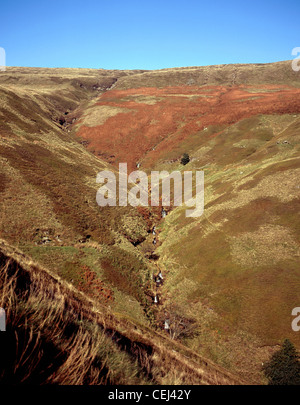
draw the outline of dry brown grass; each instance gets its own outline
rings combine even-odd
[[[262,225],[257,231],[245,233],[236,237],[232,237],[232,250],[233,260],[238,262],[244,267],[252,267],[276,264],[281,261],[289,259],[291,257],[300,257],[300,248],[295,239],[288,229],[281,226],[268,224],[270,225]]]
[[[264,64],[240,64],[218,65],[198,67],[171,68],[139,73],[131,77],[121,77],[115,88],[124,89],[144,87],[164,87],[172,85],[185,85],[192,86],[215,85],[224,84],[228,85],[239,84],[280,84],[285,85],[289,84],[299,87],[299,82],[297,72],[294,72],[291,67],[291,61],[285,61],[281,62]]]
[[[1,284],[0,305],[6,309],[7,317],[7,335],[10,339],[10,344],[5,350],[6,367],[0,370],[2,381],[21,383],[92,384],[150,384],[242,384],[243,381],[188,349],[166,337],[123,318],[118,318],[103,307],[46,269],[37,266],[27,257],[1,240]]]
[[[123,112],[124,113],[132,111],[130,109],[110,106],[100,105],[102,106],[95,106],[91,109],[86,110],[86,111],[82,118],[82,125],[85,125],[91,127],[104,124],[106,120],[118,114]]]

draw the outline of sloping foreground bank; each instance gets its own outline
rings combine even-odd
[[[246,382],[163,335],[146,328],[118,315],[110,313],[109,309],[94,301],[47,269],[39,266],[17,249],[0,240],[0,307],[5,308],[7,319],[6,332],[1,332],[0,359],[0,383],[69,384],[186,384],[194,385],[211,384],[245,384]]]

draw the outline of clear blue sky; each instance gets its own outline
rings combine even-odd
[[[129,0],[86,0],[78,1],[36,0],[0,1],[0,46],[6,50],[6,65],[12,66],[59,67],[79,67],[115,69],[155,69],[171,67],[233,63],[270,62],[293,59],[291,52],[294,47],[300,47],[300,0],[251,0],[210,0],[206,1],[182,0],[139,1]]]

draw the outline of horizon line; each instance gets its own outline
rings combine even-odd
[[[225,63],[215,64],[202,65],[180,66],[153,69],[133,68],[104,68],[98,67],[100,68],[90,67],[74,67],[58,66],[54,67],[40,66],[10,66],[6,65],[5,68],[12,68],[45,69],[71,69],[94,70],[104,70],[133,71],[137,70],[138,71],[143,71],[145,72],[166,70],[173,69],[186,69],[206,67],[222,66],[243,65],[264,65],[280,63],[288,62],[292,62],[294,59],[287,59],[289,60],[284,60],[269,62],[251,62],[247,63],[243,62]]]

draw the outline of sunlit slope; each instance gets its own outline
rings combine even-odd
[[[10,67],[6,67],[6,71],[0,73],[0,86],[1,102],[0,104],[1,134],[10,133],[12,129],[29,133],[45,132],[56,127],[49,122],[60,124],[67,124],[75,121],[71,113],[75,108],[111,87],[113,86],[120,77],[135,73],[135,71],[126,71],[86,69],[62,69]]]
[[[143,87],[156,87],[163,88],[169,86],[198,86],[213,85],[268,84],[276,84],[289,85],[299,87],[299,74],[293,70],[291,61],[282,61],[284,62],[249,64],[235,64],[215,65],[207,66],[164,69],[153,71],[141,72],[131,77],[121,77],[116,84],[116,89],[127,89]]]
[[[174,208],[159,227],[158,264],[167,275],[161,291],[164,309],[168,310],[175,303],[181,313],[197,321],[199,336],[184,340],[186,344],[222,365],[256,381],[261,381],[261,365],[270,355],[283,338],[288,337],[300,348],[299,336],[291,329],[291,311],[298,303],[298,293],[300,286],[299,251],[299,173],[300,106],[299,75],[292,70],[290,61],[263,65],[231,65],[200,68],[168,69],[120,78],[112,90],[95,99],[73,128],[79,138],[86,142],[87,149],[116,166],[121,162],[127,162],[132,171],[138,163],[143,170],[182,170],[203,169],[205,173],[205,207],[203,216],[198,219],[186,219],[185,208]],[[180,159],[186,151],[192,160],[185,166],[180,165]]]
[[[178,159],[182,150],[182,145],[192,137],[197,138],[195,144],[204,143],[213,135],[209,131],[198,137],[199,132],[211,126],[222,129],[243,119],[252,117],[258,114],[284,114],[300,112],[300,91],[298,78],[287,61],[278,64],[262,65],[233,65],[201,68],[169,69],[153,72],[148,72],[119,78],[112,90],[93,100],[85,110],[73,128],[77,135],[92,153],[116,165],[121,162],[127,162],[131,170],[139,163],[146,168],[153,167],[159,161]],[[233,152],[246,156],[252,150],[241,150],[234,148]],[[203,71],[208,72],[208,79],[203,83]],[[193,73],[193,81],[188,82],[189,72]],[[235,80],[229,79],[234,74]]]
[[[167,296],[166,306],[173,302],[179,303],[183,313],[197,318],[200,333],[197,338],[190,340],[187,344],[226,366],[246,375],[250,372],[254,379],[259,373],[259,368],[281,340],[288,337],[300,348],[299,336],[291,329],[291,310],[299,304],[300,274],[299,266],[300,258],[300,210],[300,188],[299,184],[300,166],[299,150],[300,140],[300,114],[286,115],[257,115],[220,130],[199,147],[196,136],[185,142],[184,149],[190,154],[191,162],[184,166],[184,170],[203,169],[205,174],[205,203],[204,214],[198,219],[185,218],[185,209],[180,207],[173,210],[162,223],[160,237],[161,246],[156,251],[160,256],[159,263],[168,275],[163,288]],[[170,165],[174,169],[180,169],[180,164],[175,162]],[[159,164],[160,169],[167,168],[167,164]],[[206,132],[213,131],[211,127]]]
[[[11,68],[0,74],[0,237],[19,247],[36,261],[123,317],[144,325],[163,329],[162,322],[175,304],[177,313],[185,319],[195,321],[193,334],[181,340],[184,344],[249,381],[262,382],[261,363],[267,359],[283,338],[288,337],[300,348],[299,338],[291,328],[291,310],[297,306],[300,283],[299,266],[299,169],[300,107],[299,75],[291,69],[290,61],[264,65],[228,65],[197,68],[167,69],[155,72],[70,69],[45,69]],[[205,213],[198,219],[185,218],[185,207],[174,208],[161,223],[157,213],[128,207],[99,208],[96,202],[96,174],[105,167],[116,171],[118,162],[127,162],[130,170],[135,169],[138,162],[143,170],[205,170]],[[153,274],[158,267],[164,272],[164,285],[159,289],[161,306],[153,307]],[[154,249],[151,230],[154,223],[157,227],[156,261],[147,259]],[[192,160],[185,166],[181,166],[180,159],[186,151]]]
[[[113,170],[108,164],[88,152],[83,145],[73,138],[69,125],[77,115],[72,115],[78,106],[90,101],[99,92],[92,87],[98,83],[102,90],[113,84],[120,72],[102,72],[75,70],[22,69],[10,68],[0,79],[1,106],[0,113],[0,194],[0,235],[7,241],[20,247],[38,262],[47,266],[74,285],[115,309],[143,322],[147,322],[147,302],[144,291],[151,267],[146,260],[133,245],[147,236],[148,225],[137,211],[129,206],[122,209],[99,207],[96,202],[96,193],[99,186],[96,182],[96,176],[98,172],[108,167]],[[60,122],[61,113],[69,120],[69,116],[73,117],[68,123]]]

